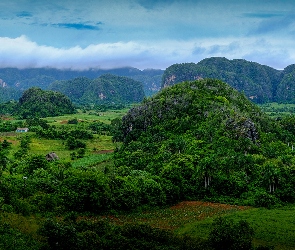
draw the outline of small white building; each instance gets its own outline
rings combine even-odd
[[[16,131],[17,132],[19,133],[28,132],[29,129],[27,128],[17,128]]]

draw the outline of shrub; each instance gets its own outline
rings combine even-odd
[[[254,205],[258,207],[263,207],[270,208],[276,205],[280,204],[280,202],[278,198],[271,194],[265,191],[259,191],[254,194]]]
[[[213,226],[212,230],[209,235],[209,243],[214,249],[223,250],[239,250],[243,249],[248,250],[252,249],[252,240],[254,235],[254,231],[252,227],[247,222],[242,220],[236,223],[232,220],[225,217],[219,217],[213,221]]]
[[[86,143],[83,142],[74,138],[75,137],[70,137],[66,140],[66,144],[67,148],[71,150],[81,148],[86,148]]]

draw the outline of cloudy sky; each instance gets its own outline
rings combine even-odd
[[[49,0],[0,0],[0,67],[48,67],[82,69],[95,68],[113,68],[129,66],[141,69],[150,68],[164,69],[175,63],[196,62],[208,57],[225,57],[229,59],[241,58],[270,66],[281,70],[288,65],[295,63],[295,0]]]

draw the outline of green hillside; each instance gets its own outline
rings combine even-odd
[[[8,115],[1,116],[0,165],[1,169],[0,198],[0,244],[3,249],[173,249],[235,249],[294,249],[294,221],[291,216],[294,211],[295,193],[294,115],[272,120],[242,94],[220,80],[205,79],[180,83],[165,88],[153,97],[147,98],[140,104],[129,110],[103,112],[81,110],[77,113],[44,119],[32,118],[50,110],[53,104],[60,104],[54,110],[60,110],[72,102],[61,93],[33,88],[26,91],[18,103],[14,102],[6,103],[8,113],[16,106],[26,120],[16,120]],[[16,126],[30,128],[28,133],[15,133]],[[81,98],[86,94],[75,92]],[[252,207],[266,207],[257,209]]]
[[[76,78],[71,80],[57,81],[53,83],[49,86],[49,89],[61,92],[69,97],[73,102],[81,104],[103,104],[110,103],[121,104],[136,103],[142,101],[145,95],[142,83],[134,80],[130,78],[107,74],[93,80],[89,79],[85,77]]]
[[[13,113],[19,116],[24,119],[35,117],[41,117],[56,116],[66,114],[71,114],[75,113],[75,108],[69,98],[61,93],[53,91],[45,91],[38,88],[30,88],[24,92],[19,101]]]
[[[295,97],[294,92],[294,79],[293,75],[295,75],[294,66],[290,65],[284,70],[277,70],[267,66],[252,62],[240,59],[229,60],[225,58],[214,57],[203,60],[196,64],[190,63],[176,64],[172,65],[165,70],[162,80],[162,87],[169,86],[179,82],[207,78],[219,79],[227,83],[239,91],[244,93],[248,98],[257,103],[274,102],[274,101],[287,102],[293,101]]]
[[[255,105],[243,95],[221,81],[209,79],[182,83],[165,88],[155,96],[146,100],[141,105],[130,110],[127,115],[123,117],[122,132],[123,145],[118,149],[115,155],[115,162],[117,166],[127,166],[134,170],[144,171],[159,176],[165,180],[166,193],[168,200],[199,199],[207,198],[227,201],[240,200],[243,204],[252,205],[270,205],[278,200],[284,201],[294,201],[295,193],[287,191],[294,185],[293,169],[294,153],[287,143],[293,143],[294,135],[286,131],[277,123],[269,118]]]
[[[0,68],[0,103],[6,102],[12,100],[18,100],[22,94],[22,92],[31,87],[39,87],[47,91],[50,85],[50,84],[56,81],[65,81],[77,78],[88,78],[92,80],[97,78],[102,75],[109,74],[128,77],[142,83],[146,95],[151,95],[160,90],[161,80],[163,70],[150,69],[140,70],[135,68],[127,67],[126,68],[108,69],[91,69],[82,71],[66,69],[61,70],[52,68],[30,68],[26,69],[8,68]]]

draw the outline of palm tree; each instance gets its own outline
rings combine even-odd
[[[265,180],[267,180],[269,188],[269,192],[272,193],[277,189],[279,181],[280,173],[281,175],[280,170],[277,165],[273,162],[268,161],[268,162],[265,163],[264,168]]]

